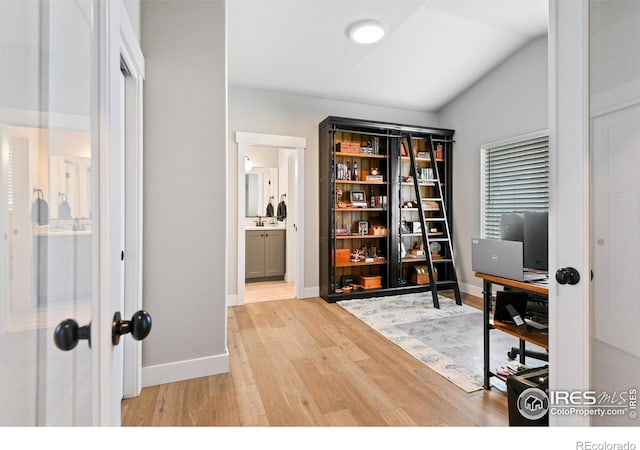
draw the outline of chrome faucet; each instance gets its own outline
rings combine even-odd
[[[260,226],[258,227],[264,226],[264,222],[263,224],[261,216],[258,216],[258,221],[256,222],[256,226]]]

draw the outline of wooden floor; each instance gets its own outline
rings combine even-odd
[[[506,394],[494,388],[490,391],[483,390],[468,394],[377,333],[336,304],[329,304],[318,298],[301,300],[285,300],[255,303],[228,308],[228,344],[230,356],[230,373],[145,388],[139,397],[122,401],[122,426],[507,426],[508,418]],[[480,299],[466,296],[465,303],[478,305]]]
[[[296,298],[295,287],[295,283],[289,283],[283,280],[278,281],[269,281],[251,282],[245,284],[245,296],[244,300],[245,304],[258,302]]]

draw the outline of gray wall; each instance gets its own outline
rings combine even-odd
[[[141,4],[141,45],[146,63],[146,78],[144,88],[144,258],[143,303],[154,319],[154,331],[143,344],[143,383],[147,385],[174,379],[190,378],[228,370],[226,335],[226,269],[224,260],[226,227],[225,210],[227,124],[226,115],[226,5],[224,1],[169,1],[143,0]]]
[[[547,35],[532,41],[437,113],[440,127],[456,129],[453,163],[453,210],[455,250],[458,274],[463,290],[478,295],[481,284],[471,270],[471,238],[480,235],[480,146],[484,144],[548,128],[548,112]]]
[[[305,153],[305,186],[297,189],[304,196],[305,214],[305,253],[304,270],[305,288],[308,293],[316,292],[319,285],[318,241],[318,125],[324,118],[331,115],[418,125],[427,125],[436,126],[436,116],[432,113],[386,108],[324,99],[313,97],[285,94],[260,90],[230,87],[229,92],[229,142],[227,162],[229,178],[227,186],[229,241],[227,257],[229,269],[228,278],[230,295],[237,294],[237,173],[237,145],[235,141],[235,132],[240,131],[294,136],[306,138],[308,147]]]

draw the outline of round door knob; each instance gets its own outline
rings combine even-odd
[[[88,340],[89,347],[91,346],[90,331],[90,324],[80,327],[76,321],[72,319],[66,319],[56,326],[54,333],[54,342],[57,347],[63,351],[67,351],[71,350],[77,346],[78,342],[82,339]]]
[[[563,284],[568,284],[573,285],[577,284],[580,280],[580,274],[575,268],[571,267],[562,268],[557,270],[556,275],[556,279],[558,283]]]
[[[133,314],[131,320],[122,320],[120,312],[114,314],[112,326],[112,345],[118,345],[120,340],[120,336],[129,333],[136,340],[143,340],[149,335],[152,325],[152,319],[148,312],[141,310]]]

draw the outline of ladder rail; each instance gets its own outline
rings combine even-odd
[[[432,167],[434,172],[437,194],[441,200],[440,204],[442,217],[445,229],[445,236],[448,247],[448,254],[446,259],[451,261],[443,261],[451,264],[449,276],[454,284],[454,294],[458,305],[462,304],[459,290],[459,286],[454,255],[453,244],[451,236],[450,228],[442,187],[441,179],[438,167],[435,157],[434,140],[430,134],[426,138],[427,148],[429,152]],[[439,142],[445,142],[448,140],[436,140]],[[434,241],[438,243],[443,241]]]
[[[408,152],[410,157],[413,182],[418,210],[419,220],[421,224],[421,232],[423,241],[425,248],[425,258],[428,263],[427,266],[429,274],[429,281],[433,300],[433,304],[436,309],[440,308],[436,282],[434,275],[435,271],[429,246],[428,235],[423,207],[422,198],[420,191],[420,186],[417,174],[416,158],[413,146],[413,136],[410,132],[407,136],[408,146]]]
[[[445,236],[449,246],[449,255],[451,260],[455,263],[453,248],[453,244],[451,238],[450,228],[444,198],[439,170],[437,164],[432,163],[435,179],[435,183],[437,188],[440,205],[442,212],[442,217],[446,232]],[[426,136],[427,144],[432,162],[435,161],[434,155],[433,142],[431,136]]]

